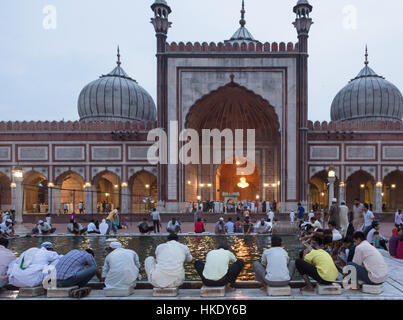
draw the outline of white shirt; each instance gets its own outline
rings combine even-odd
[[[0,246],[0,281],[8,280],[7,273],[8,268],[11,262],[15,260],[16,258],[15,254],[10,250],[1,245]]]
[[[208,253],[206,257],[206,263],[203,271],[203,275],[206,279],[213,280],[219,280],[223,278],[227,273],[229,264],[236,261],[236,258],[233,253],[228,250],[222,249],[213,250]]]
[[[14,263],[10,264],[8,271],[9,279],[9,283],[14,286],[19,287],[32,287],[40,285],[43,281],[44,275],[42,271],[44,267],[50,264],[55,265],[60,257],[56,252],[48,250],[44,248],[30,248],[22,253],[20,257]],[[24,259],[24,265],[25,269],[21,269],[20,266],[22,262],[22,259]]]
[[[262,263],[266,268],[266,274],[265,278],[269,281],[290,281],[290,274],[288,269],[289,257],[287,252],[283,248],[279,247],[273,247],[268,249],[263,252],[262,259]]]
[[[342,239],[343,238],[340,232],[336,229],[335,228],[332,232],[333,236],[333,241],[337,241]]]
[[[129,287],[134,287],[139,274],[140,265],[138,256],[136,252],[132,250],[120,248],[117,248],[107,255],[105,259],[104,265],[102,271],[102,277],[105,278],[105,287],[108,289],[112,288],[115,289],[125,289]]]
[[[155,267],[148,276],[149,276],[149,282],[155,287],[163,287],[161,288],[183,283],[185,278],[184,265],[185,262],[191,262],[193,258],[188,247],[174,240],[158,245],[155,252],[156,256],[156,262]]]
[[[255,231],[256,229],[257,233],[261,233],[270,231],[271,227],[271,224],[265,220],[263,225],[262,226],[261,221],[260,221],[258,222],[257,222],[255,226]]]
[[[292,210],[290,213],[290,220],[293,221],[294,221],[295,218],[295,214]]]
[[[78,205],[79,210],[80,209],[83,209],[83,204],[81,201]]]
[[[175,221],[175,224],[172,223],[172,221],[171,219],[168,223],[167,228],[171,230],[175,230],[177,228],[175,227],[180,227],[180,223],[179,225],[178,221]]]
[[[105,220],[104,218],[99,226],[99,230],[101,235],[105,235],[108,229],[108,225]]]
[[[274,216],[274,212],[270,210],[267,214],[268,218],[268,220],[269,218],[271,222],[273,222]]]
[[[151,215],[153,220],[160,220],[160,213],[157,211],[153,211],[149,214]],[[191,205],[190,207],[190,211],[192,209]]]
[[[371,225],[373,221],[373,220],[375,217],[372,211],[368,210],[367,212],[363,211],[364,221],[364,228],[365,228]]]
[[[9,234],[12,233],[12,229],[6,225],[6,222],[4,222],[0,224],[0,232],[4,234],[5,232]]]
[[[98,231],[98,229],[97,229],[95,224],[96,223],[90,222],[87,227],[87,232]]]
[[[44,222],[43,225],[43,226],[40,224],[38,224],[38,228],[39,234],[42,234],[42,232],[47,232],[51,230],[51,227],[49,223],[48,222]]]
[[[399,225],[402,224],[402,218],[403,214],[399,214],[398,210],[395,214],[395,224]]]
[[[315,217],[315,213],[313,212],[309,212],[308,215],[308,219],[310,222],[311,217]]]

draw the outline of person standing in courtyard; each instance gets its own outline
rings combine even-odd
[[[194,266],[201,279],[203,284],[208,287],[219,287],[226,286],[226,291],[231,291],[235,290],[234,285],[238,276],[244,267],[244,263],[242,259],[237,259],[234,254],[230,251],[228,246],[224,244],[220,244],[217,249],[210,251],[207,255],[205,264],[200,260],[195,260]]]
[[[178,287],[183,284],[185,278],[184,263],[190,263],[193,259],[188,247],[178,242],[178,236],[174,233],[170,233],[168,237],[168,242],[158,245],[155,251],[156,258],[152,257],[147,257],[145,260],[145,269],[148,280],[154,287],[161,288],[173,288]]]
[[[253,268],[256,280],[264,285],[265,290],[268,284],[269,287],[281,287],[288,286],[295,270],[295,262],[290,260],[287,252],[282,247],[282,240],[280,236],[273,235],[271,239],[271,248],[264,251],[260,262],[256,261],[253,264]]]
[[[109,244],[109,248],[107,248],[108,255],[106,256],[102,271],[102,280],[105,284],[105,289],[128,289],[136,286],[136,281],[139,276],[140,265],[139,258],[136,252],[132,250],[122,248],[122,243],[114,241]]]
[[[352,223],[355,231],[362,231],[362,229],[364,222],[363,215],[364,207],[363,205],[357,197],[354,201],[353,210],[352,208],[353,214],[353,221]]]
[[[340,228],[340,232],[344,238],[346,236],[349,224],[348,212],[348,208],[346,205],[344,199],[342,202],[341,200],[341,204],[339,207],[339,216]]]
[[[327,222],[329,223],[331,221],[336,223],[336,229],[339,230],[340,230],[340,224],[339,209],[337,205],[337,199],[333,197],[331,206],[329,210],[329,217]]]
[[[108,236],[111,230],[111,228],[116,236],[117,230],[116,226],[114,222],[118,219],[118,215],[119,213],[120,207],[115,208],[117,209],[112,210],[109,214],[106,219],[106,221],[108,225],[108,229],[106,233]]]
[[[374,222],[375,218],[375,217],[372,211],[368,209],[370,208],[369,207],[368,203],[365,203],[363,212],[364,224],[363,231],[365,235],[366,236],[372,227],[372,223]]]
[[[299,224],[304,222],[305,214],[304,216],[305,211],[304,207],[300,204],[302,203],[298,203],[297,214],[297,223]]]
[[[153,223],[154,233],[160,233],[161,222],[160,213],[155,209],[157,208],[153,208],[151,213],[150,214],[152,217]]]
[[[394,218],[395,226],[397,227],[401,226],[403,223],[403,214],[401,210],[402,209],[398,209],[395,214],[395,220]]]
[[[234,222],[233,224],[232,219],[233,218],[229,217],[226,224],[228,234],[229,233],[234,233]]]

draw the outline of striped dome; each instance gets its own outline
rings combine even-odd
[[[120,66],[120,60],[118,66],[107,75],[103,75],[98,79],[90,83],[83,88],[79,96],[78,103],[78,110],[81,121],[128,121],[133,120],[156,121],[156,106],[150,94],[133,79],[129,77],[126,73]]]
[[[372,69],[368,67],[368,63],[366,60],[366,65],[355,78],[350,81],[336,96],[333,101],[331,108],[331,121],[337,121],[360,120],[372,120],[401,121],[403,114],[403,98],[401,93],[398,88],[383,77],[376,74]]]

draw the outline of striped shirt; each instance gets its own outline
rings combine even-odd
[[[96,267],[96,263],[94,257],[86,251],[78,250],[74,249],[69,252],[60,259],[56,266],[57,280],[65,280],[70,278],[76,275],[79,271],[88,266],[92,266]]]

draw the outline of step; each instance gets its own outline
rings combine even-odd
[[[50,298],[63,298],[70,297],[70,293],[71,291],[79,288],[78,286],[74,286],[70,287],[65,287],[49,288],[47,291],[47,297]]]
[[[43,287],[44,286],[38,286],[36,287],[31,287],[21,288],[20,287],[18,296],[21,297],[34,297],[44,295],[46,291],[45,290]]]
[[[134,287],[129,287],[127,288],[104,288],[103,291],[105,296],[108,297],[126,297],[132,295],[134,292]]]
[[[272,287],[268,286],[267,289],[267,295],[270,296],[290,296],[291,294],[291,288],[290,286],[278,287]]]
[[[217,287],[212,287],[202,286],[200,293],[200,296],[203,297],[224,297],[225,295],[225,286]]]
[[[380,294],[382,293],[384,289],[384,285],[383,284],[375,285],[363,284],[362,287],[362,291],[363,293],[372,294]]]
[[[317,287],[317,293],[320,295],[340,295],[341,293],[341,286],[338,284],[334,283],[331,285],[324,285],[318,284]]]
[[[174,297],[178,295],[178,288],[176,287],[174,288],[153,288],[153,296],[156,297]]]

